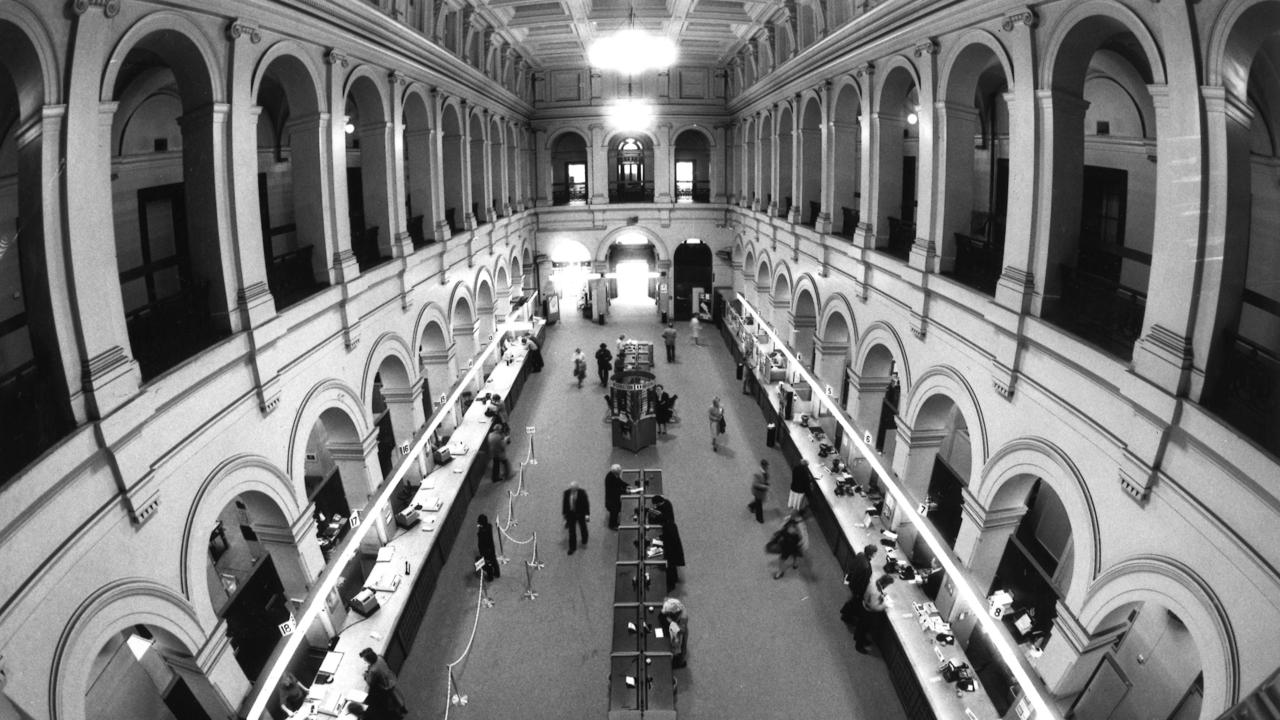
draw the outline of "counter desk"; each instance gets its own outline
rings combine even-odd
[[[890,603],[882,629],[875,637],[907,716],[915,720],[996,720],[1000,717],[984,689],[975,677],[974,691],[958,693],[956,686],[942,678],[940,666],[949,660],[957,664],[968,662],[960,645],[937,646],[932,633],[926,634],[915,610],[917,604],[924,606],[930,602],[919,582],[898,581],[887,588],[886,595]],[[815,481],[809,495],[810,509],[842,569],[847,571],[855,554],[868,544],[875,544],[881,548],[875,559],[873,579],[883,574],[885,547],[880,544],[882,527],[878,518],[870,519],[866,513],[871,504],[863,495],[835,495],[836,479],[829,469],[830,458],[819,457],[819,443],[808,428],[781,416],[782,396],[779,382],[768,383],[755,376],[752,386],[768,422],[779,424],[778,440],[789,467],[806,458]]]
[[[312,683],[313,692],[332,698],[362,696],[368,687],[362,675],[367,666],[358,653],[367,646],[382,656],[396,673],[412,647],[447,557],[465,522],[469,502],[486,473],[489,456],[485,440],[494,420],[485,415],[485,403],[471,402],[449,439],[452,461],[427,473],[408,506],[419,509],[420,522],[405,530],[388,521],[391,538],[379,551],[378,558],[365,581],[365,587],[374,590],[380,608],[367,618],[350,612],[338,633],[338,640],[326,659],[332,678],[330,683]],[[524,355],[520,354],[510,364],[500,363],[492,370],[477,395],[498,392],[508,410],[514,405],[528,373]],[[318,713],[313,718],[329,718],[333,715]],[[541,331],[534,334],[541,345]],[[389,505],[385,512],[390,518]]]

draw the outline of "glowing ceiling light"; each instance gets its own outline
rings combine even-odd
[[[344,118],[344,132],[349,135],[354,133],[355,127],[349,115]]]
[[[610,35],[602,37],[593,42],[588,50],[588,60],[591,66],[628,74],[636,74],[655,69],[664,69],[673,65],[678,54],[674,42],[667,37],[650,33],[635,27],[634,9],[632,10],[625,27]]]

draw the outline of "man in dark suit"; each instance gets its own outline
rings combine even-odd
[[[612,354],[608,349],[606,343],[601,343],[595,354],[597,362],[599,379],[602,385],[607,385],[613,358]]]
[[[851,593],[851,598],[841,609],[841,618],[852,627],[856,626],[862,615],[863,610],[862,603],[863,598],[869,586],[873,572],[872,561],[878,549],[874,544],[867,544],[861,553],[855,555],[846,576],[846,581]]]
[[[563,493],[562,511],[569,534],[569,556],[575,553],[577,545],[577,533],[581,532],[582,544],[585,548],[588,543],[588,531],[587,524],[590,514],[590,505],[587,493],[574,480]]]
[[[619,514],[621,507],[621,496],[626,493],[628,488],[621,476],[621,467],[617,464],[613,464],[604,479],[605,493],[605,507],[608,512],[608,527],[612,530],[618,529],[619,523]]]

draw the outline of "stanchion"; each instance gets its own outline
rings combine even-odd
[[[537,535],[535,531],[532,538],[533,542],[533,551],[532,558],[529,563],[534,567],[538,569],[545,567],[545,563],[539,560],[538,551]]]
[[[526,587],[522,596],[523,599],[534,600],[538,598],[538,593],[533,588],[533,583],[532,572],[534,567],[532,562],[526,562]]]
[[[537,465],[536,452],[534,446],[534,440],[535,426],[527,426],[526,431],[529,437],[529,444],[527,464],[532,465]]]
[[[509,560],[505,555],[505,551],[503,539],[504,533],[499,521],[498,546],[498,553],[496,559],[501,564],[508,564]]]
[[[516,518],[515,513],[514,499],[515,495],[509,492],[508,513],[508,527],[519,524],[519,522]]]
[[[494,604],[493,600],[489,596],[484,572],[485,562],[483,558],[475,561],[475,566],[480,582],[481,604],[487,608],[492,608]]]
[[[525,464],[522,463],[519,472],[519,479],[517,488],[517,492],[522,496],[528,496],[529,492],[525,486]]]

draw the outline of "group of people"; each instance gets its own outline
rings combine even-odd
[[[366,647],[358,653],[367,664],[363,676],[368,686],[367,696],[364,702],[349,702],[343,710],[347,716],[364,720],[399,720],[407,714],[408,710],[398,684],[398,680],[386,661],[370,648]],[[291,672],[285,672],[281,679],[277,695],[284,717],[293,718],[306,702],[310,688],[301,682]]]

